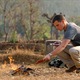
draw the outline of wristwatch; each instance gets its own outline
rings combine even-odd
[[[52,56],[52,53],[49,53],[50,56]]]

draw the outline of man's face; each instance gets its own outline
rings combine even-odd
[[[56,21],[53,23],[56,28],[57,29],[61,31],[64,29],[64,22],[62,21],[60,22]]]

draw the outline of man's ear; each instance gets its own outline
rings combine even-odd
[[[63,23],[64,23],[64,20],[60,21]]]

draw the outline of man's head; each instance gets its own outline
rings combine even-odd
[[[55,15],[52,21],[52,25],[54,25],[57,29],[61,31],[62,30],[66,28],[66,24],[67,22],[64,16],[60,14],[59,15]]]

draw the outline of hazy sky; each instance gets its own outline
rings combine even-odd
[[[47,13],[51,15],[56,12],[56,13],[60,13],[61,12],[66,15],[69,16],[75,15],[80,16],[80,0],[41,0],[42,2],[41,1],[41,6],[42,12],[43,12]]]

